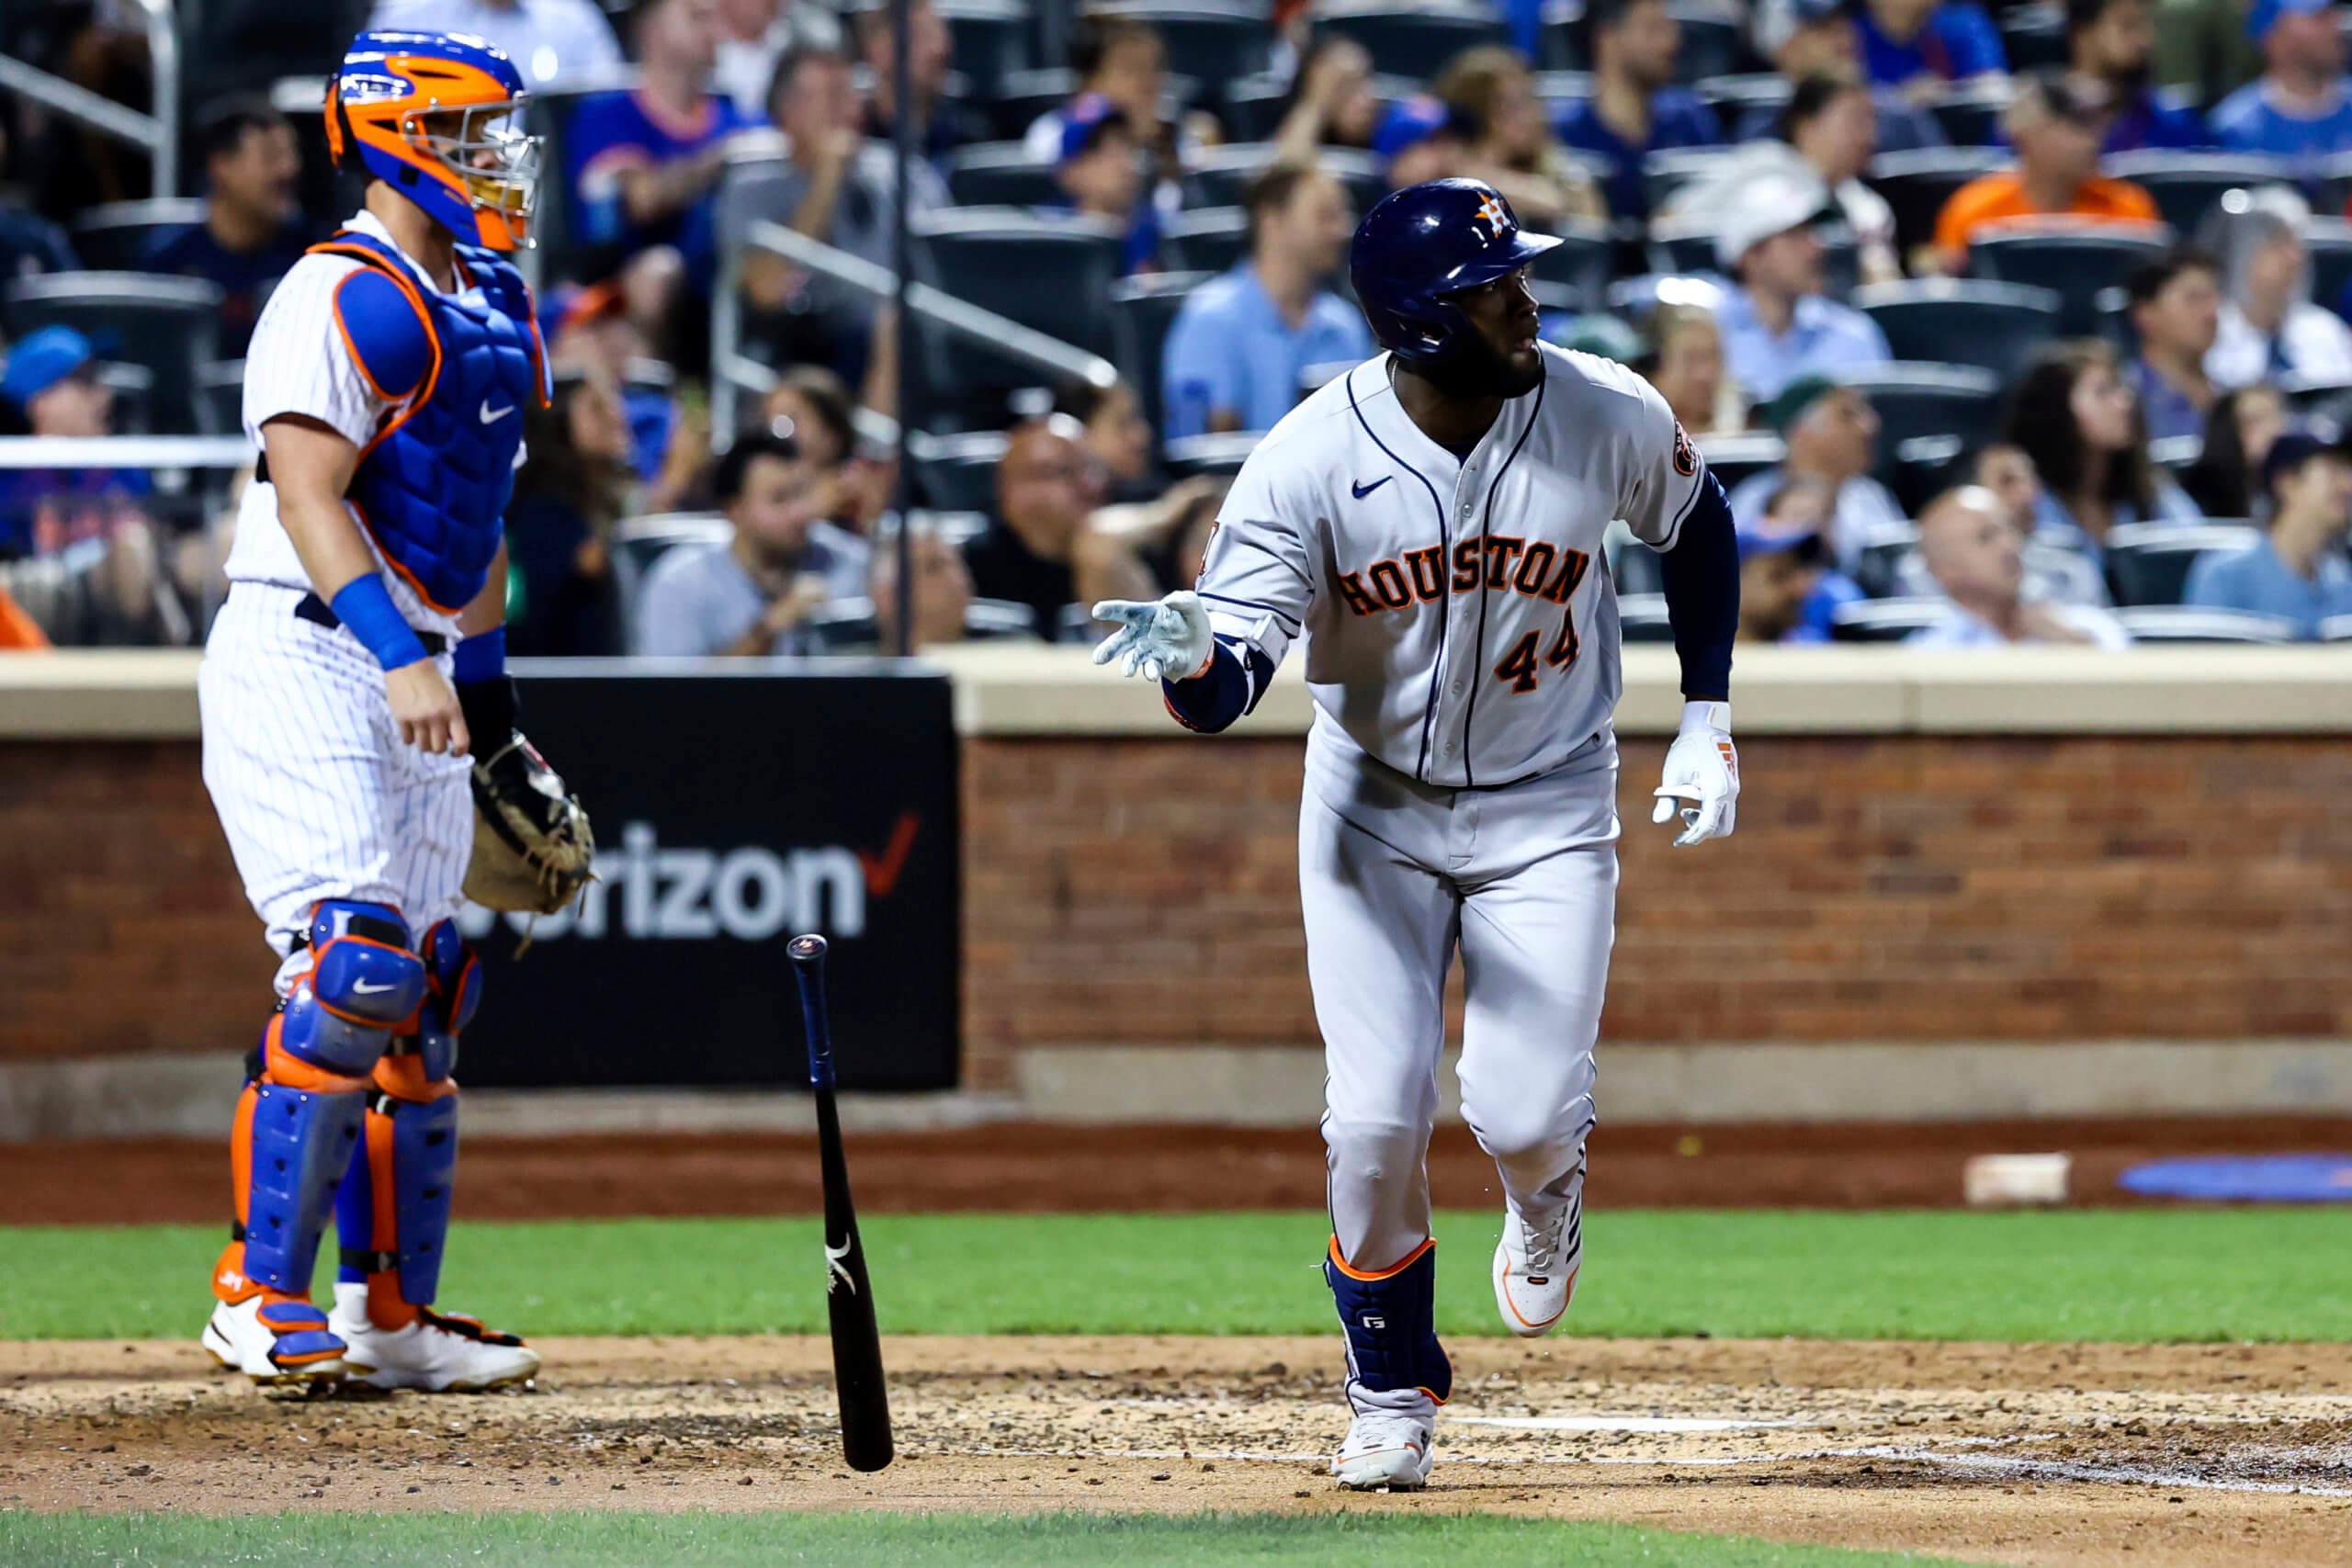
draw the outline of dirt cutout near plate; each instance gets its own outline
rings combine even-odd
[[[825,1341],[805,1337],[550,1340],[539,1391],[511,1396],[274,1401],[214,1369],[192,1342],[0,1343],[0,1506],[187,1511],[707,1508],[1484,1510],[1939,1553],[1985,1562],[2067,1565],[2352,1564],[2352,1346],[2025,1346],[1793,1341],[1456,1341],[1456,1393],[1441,1427],[1433,1489],[1417,1496],[1349,1496],[1330,1488],[1327,1458],[1344,1426],[1334,1338],[937,1337],[887,1341],[902,1459],[878,1476],[854,1476],[839,1462]]]

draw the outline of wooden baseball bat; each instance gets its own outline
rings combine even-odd
[[[827,1300],[844,1459],[853,1471],[874,1472],[887,1467],[894,1457],[893,1438],[873,1301],[848,1179],[836,1105],[832,1046],[826,1001],[824,969],[827,942],[821,935],[795,936],[786,945],[803,1006],[810,1077],[818,1119],[823,1197]]]

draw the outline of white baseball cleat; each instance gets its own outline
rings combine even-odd
[[[204,1348],[221,1366],[245,1374],[264,1388],[340,1383],[351,1371],[346,1343],[330,1329],[327,1316],[310,1302],[256,1292],[235,1303],[218,1301],[200,1337]]]
[[[516,1337],[487,1329],[479,1320],[420,1308],[415,1321],[396,1330],[376,1327],[368,1314],[368,1287],[363,1283],[337,1282],[333,1331],[347,1342],[352,1380],[376,1389],[409,1389],[429,1392],[477,1393],[526,1382],[535,1377],[541,1365],[540,1356]]]
[[[1362,1491],[1382,1490],[1408,1491],[1423,1488],[1432,1465],[1433,1421],[1427,1416],[1380,1411],[1356,1413],[1332,1466],[1340,1487]]]
[[[1518,1337],[1533,1337],[1548,1333],[1564,1314],[1571,1299],[1580,1251],[1580,1224],[1575,1240],[1563,1247],[1563,1235],[1572,1218],[1577,1218],[1577,1203],[1560,1204],[1547,1223],[1534,1226],[1507,1207],[1493,1265],[1493,1281],[1498,1311],[1506,1328]]]

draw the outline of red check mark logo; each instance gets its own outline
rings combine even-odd
[[[902,873],[920,829],[920,816],[910,811],[901,814],[895,826],[888,844],[878,856],[860,851],[859,855],[869,896],[876,898],[887,897],[894,888]]]

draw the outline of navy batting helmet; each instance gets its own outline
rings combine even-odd
[[[1354,292],[1380,344],[1412,365],[1434,364],[1471,330],[1467,319],[1448,296],[1503,278],[1561,243],[1559,239],[1523,232],[1507,200],[1490,185],[1469,178],[1450,178],[1406,186],[1379,200],[1361,221],[1351,246],[1351,277]]]

